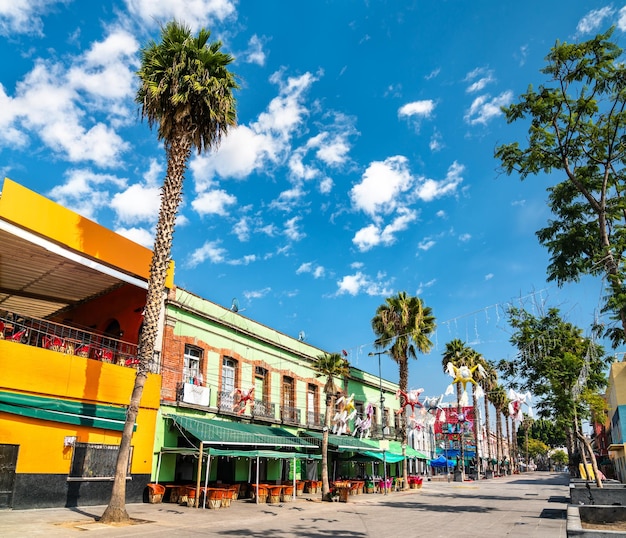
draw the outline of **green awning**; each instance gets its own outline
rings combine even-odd
[[[106,405],[28,395],[26,394],[0,391],[0,412],[4,412],[37,419],[52,421],[68,424],[118,431],[123,431],[126,415],[126,407]]]
[[[375,451],[380,450],[374,446],[358,438],[347,435],[335,435],[329,433],[329,447],[340,452],[347,451],[353,451],[357,452],[364,451]],[[306,431],[304,432],[300,432],[300,437],[305,439],[321,447],[323,432],[311,431]]]
[[[321,454],[314,454],[314,455],[295,452],[283,452],[272,450],[228,450],[209,448],[209,456],[243,457],[250,458],[262,457],[262,458],[285,459],[321,459]]]
[[[165,415],[165,418],[171,419],[174,423],[194,436],[205,444],[212,445],[259,447],[276,447],[299,448],[315,447],[316,446],[300,438],[281,428],[277,427],[209,419],[203,419],[179,415]]]
[[[407,445],[406,448],[406,457],[409,458],[426,459],[430,459],[426,455],[419,451]],[[388,449],[387,454],[402,455],[402,443],[395,441],[389,441],[389,451]]]

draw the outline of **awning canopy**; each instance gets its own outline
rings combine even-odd
[[[203,453],[203,457],[237,457],[254,458],[258,457],[278,459],[321,459],[321,454],[308,454],[297,452],[284,452],[272,450],[260,450],[218,449],[210,447]],[[163,447],[155,454],[161,454],[199,455],[199,449],[195,448]]]
[[[205,444],[210,445],[258,447],[310,448],[316,448],[316,445],[294,435],[286,430],[276,427],[208,419],[203,419],[178,415],[166,415],[165,418],[171,419],[175,424],[189,433]]]
[[[347,451],[353,451],[357,452],[368,451],[372,451],[376,452],[382,450],[375,446],[360,439],[347,435],[335,435],[329,433],[328,438],[329,448],[340,452]],[[321,446],[323,436],[323,432],[309,431],[300,432],[300,437],[318,446]]]
[[[406,448],[406,458],[428,459],[428,456],[417,450],[407,445]],[[388,449],[387,454],[402,455],[402,444],[397,441],[389,441],[389,451]]]
[[[37,419],[52,421],[68,424],[118,431],[123,431],[126,416],[126,408],[107,405],[29,395],[22,393],[14,393],[0,390],[0,412],[4,412]]]

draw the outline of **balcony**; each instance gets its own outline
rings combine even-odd
[[[252,409],[252,416],[256,418],[262,418],[266,419],[275,420],[276,416],[275,408],[275,404],[262,400],[255,399]]]
[[[318,412],[307,412],[307,422],[306,424],[307,428],[318,429],[322,429],[324,425],[325,418],[325,414],[322,414]]]
[[[182,402],[193,405],[197,405],[203,407],[210,407],[210,388],[203,386],[190,383],[181,383],[179,386],[179,401]]]
[[[235,405],[235,399],[230,391],[220,391],[218,395],[218,408],[220,412],[231,414],[236,412]]]
[[[136,367],[139,362],[137,355],[137,345],[84,329],[14,313],[8,313],[0,317],[0,338],[25,345],[36,346],[52,351],[91,359],[126,367]],[[152,363],[149,368],[150,372],[158,373],[158,365]]]
[[[281,406],[281,419],[283,423],[298,425],[300,424],[300,420],[301,410],[297,408],[285,406]]]

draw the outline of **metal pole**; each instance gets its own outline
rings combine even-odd
[[[379,379],[380,401],[381,422],[382,430],[382,438],[385,439],[385,429],[386,425],[384,405],[385,398],[384,397],[382,385],[381,357],[382,354],[387,354],[387,350],[382,352],[372,352],[368,353],[368,356],[378,355]]]

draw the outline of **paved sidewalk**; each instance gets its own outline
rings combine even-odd
[[[320,496],[305,495],[292,502],[275,505],[257,505],[248,500],[233,501],[230,508],[215,510],[190,508],[173,504],[128,504],[127,509],[135,524],[116,527],[99,524],[96,519],[104,512],[105,506],[14,511],[0,511],[0,537],[61,536],[72,537],[87,531],[92,537],[159,536],[167,533],[174,536],[257,537],[307,537],[386,538],[424,536],[431,538],[457,536],[481,538],[511,536],[518,537],[565,538],[569,475],[537,472],[494,479],[463,483],[425,482],[422,489],[397,492],[388,495],[370,494],[351,496],[348,503],[323,503],[312,498]]]

